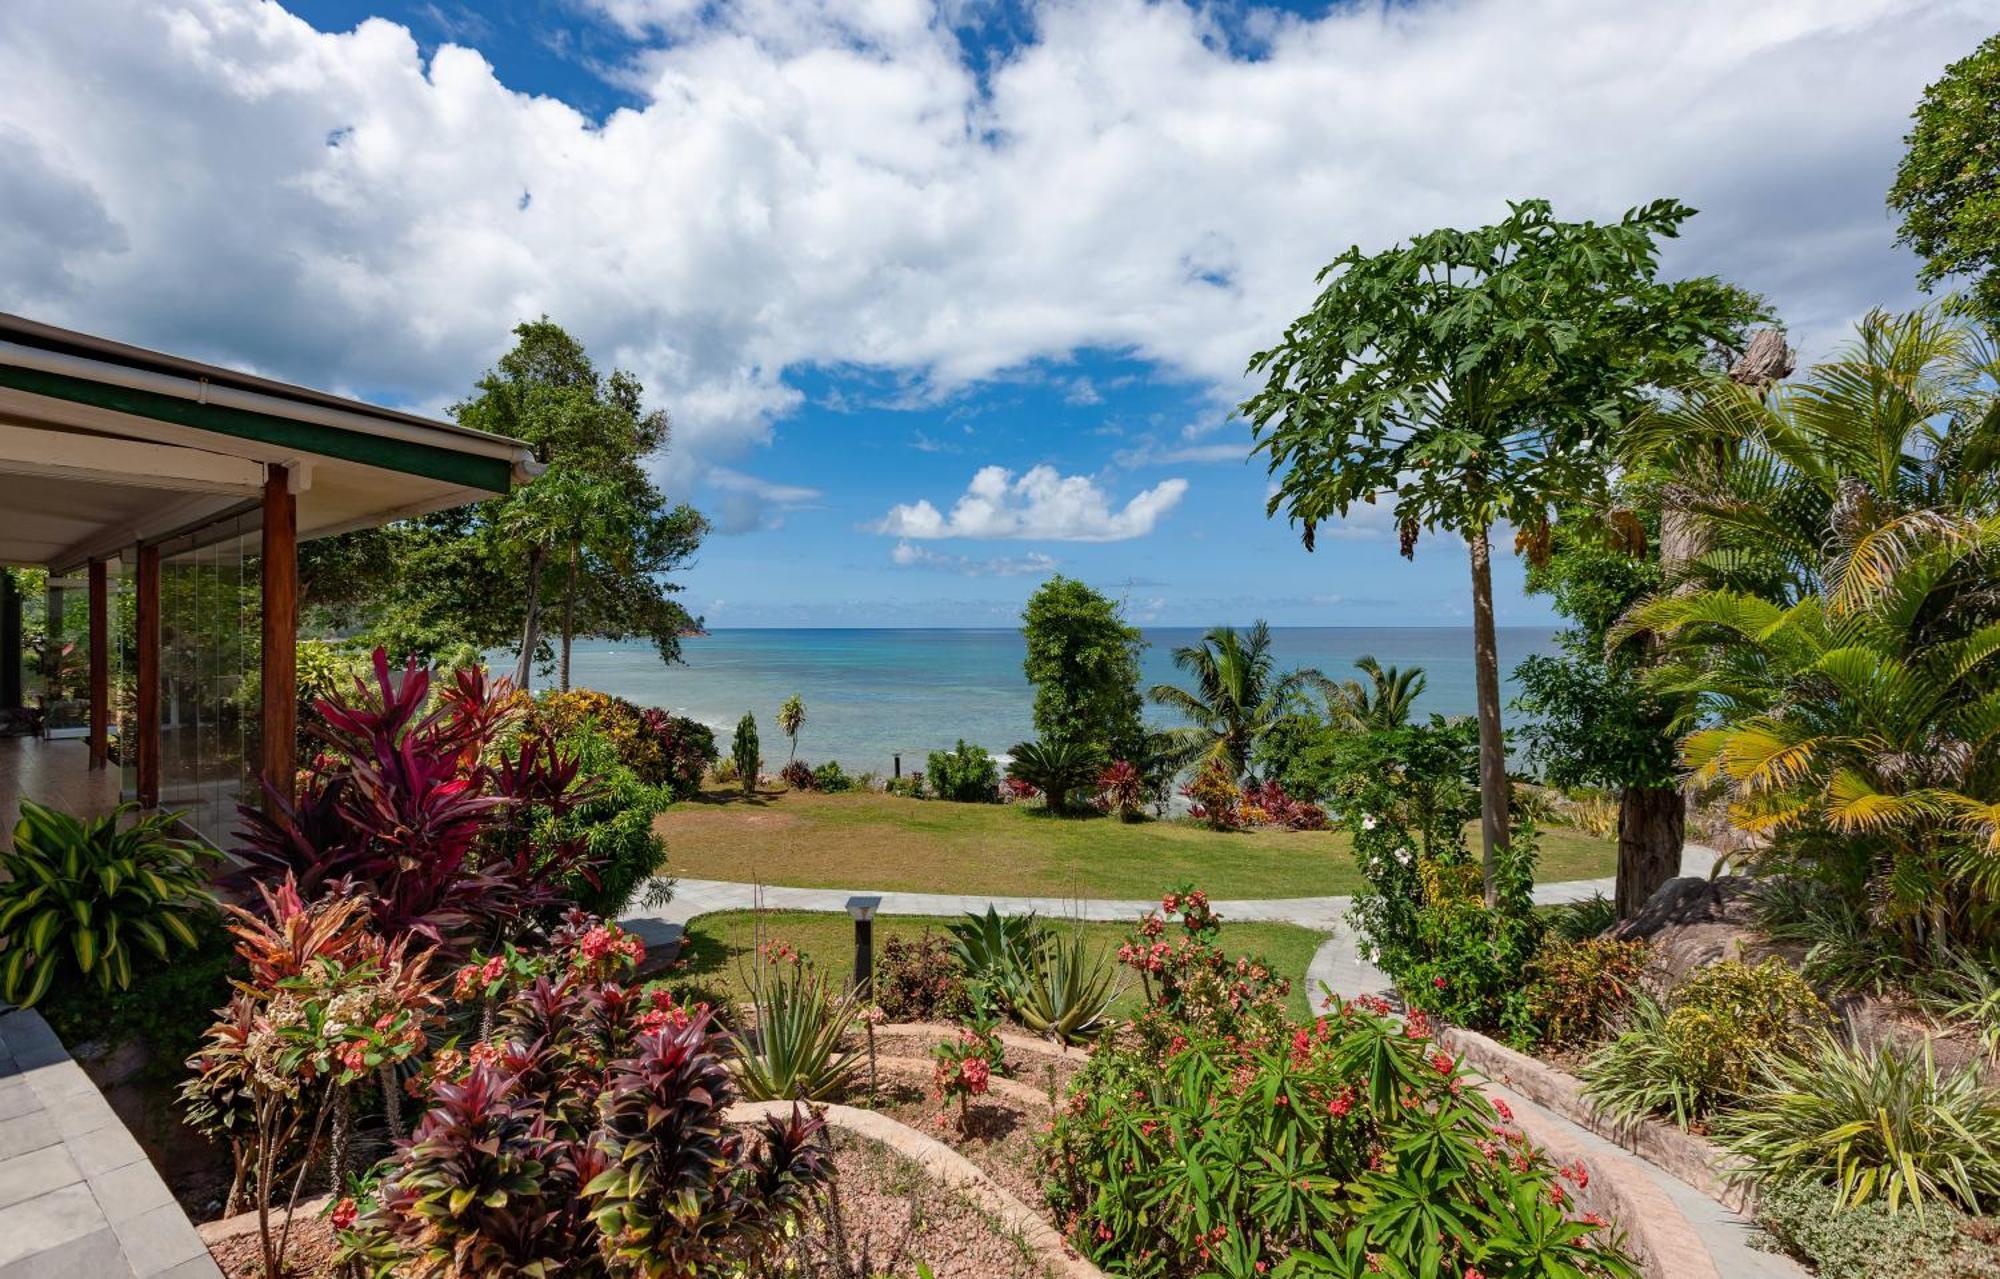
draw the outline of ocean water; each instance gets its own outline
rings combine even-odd
[[[929,751],[949,748],[961,737],[998,755],[1031,736],[1032,689],[1022,673],[1023,639],[1015,629],[720,629],[683,641],[683,664],[666,666],[646,644],[579,643],[573,654],[572,682],[700,720],[714,727],[723,746],[745,710],[757,718],[763,756],[773,766],[785,758],[786,743],[775,722],[780,702],[796,692],[807,706],[798,755],[815,764],[837,758],[848,771],[888,772],[899,753],[905,770],[920,769]],[[1421,666],[1429,679],[1418,713],[1472,714],[1476,704],[1470,628],[1341,628],[1273,628],[1273,651],[1280,669],[1314,665],[1336,680],[1355,676],[1354,659],[1371,654],[1386,665]],[[1141,683],[1192,684],[1171,662],[1173,648],[1199,640],[1200,628],[1146,628]],[[1497,632],[1505,698],[1512,698],[1511,670],[1524,656],[1554,649],[1552,629],[1503,627]],[[1149,720],[1160,725],[1176,722],[1167,712],[1148,705]]]

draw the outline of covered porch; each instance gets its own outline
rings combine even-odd
[[[297,764],[298,543],[406,518],[502,494],[537,469],[525,444],[448,424],[0,313],[0,569],[0,714],[0,843],[5,841],[22,796],[75,812],[101,811],[124,799],[184,813],[192,830],[217,844],[226,842],[238,802],[254,802],[265,781],[288,793]]]

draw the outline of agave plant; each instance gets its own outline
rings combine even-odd
[[[129,987],[135,949],[165,962],[176,947],[192,949],[198,944],[190,919],[214,907],[201,866],[210,853],[198,843],[173,835],[177,815],[135,816],[138,805],[126,804],[101,818],[85,821],[24,799],[6,867],[12,877],[0,887],[0,938],[7,942],[6,962],[0,965],[0,995],[19,1007],[33,1006],[66,968],[106,989]]]
[[[862,1055],[844,1051],[842,1045],[864,1008],[859,990],[838,991],[833,981],[806,962],[763,963],[750,982],[757,1021],[755,1031],[729,1032],[737,1084],[746,1098],[755,1101],[787,1100],[830,1101],[848,1090],[866,1061]]]
[[[1102,950],[1088,947],[1081,931],[1072,931],[1066,938],[1048,937],[1043,944],[1029,947],[1024,959],[1019,960],[1006,994],[1012,1012],[1030,1031],[1065,1044],[1092,1042],[1108,1025],[1108,1013],[1120,990],[1118,968]]]
[[[1046,741],[1018,743],[1011,749],[1007,775],[1042,792],[1049,811],[1057,813],[1067,811],[1072,793],[1089,790],[1096,781],[1104,765],[1103,756],[1095,747],[1075,742]]]
[[[1034,913],[1003,916],[990,904],[983,915],[967,912],[962,919],[947,925],[952,957],[968,987],[998,992],[1003,989],[1020,969],[1025,956],[1042,945],[1043,930]]]

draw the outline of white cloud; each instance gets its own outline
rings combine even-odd
[[[704,478],[708,487],[721,495],[718,500],[704,504],[720,533],[741,533],[781,527],[785,513],[813,506],[822,496],[821,490],[805,486],[773,482],[729,468],[716,466],[708,469]]]
[[[1145,536],[1178,503],[1189,487],[1184,479],[1171,478],[1141,492],[1114,511],[1109,496],[1088,476],[1062,476],[1052,465],[1035,466],[1018,477],[1002,466],[988,465],[977,471],[947,518],[927,499],[894,506],[871,530],[901,538],[928,539],[955,537],[987,539],[1014,538],[1088,542],[1114,542]]]
[[[892,562],[900,566],[931,569],[971,576],[996,576],[1043,575],[1055,571],[1061,562],[1042,552],[1031,552],[1023,556],[979,558],[942,553],[903,539],[891,551]]]
[[[1207,8],[1132,0],[1041,0],[1028,6],[1035,39],[974,73],[935,5],[918,0],[595,0],[599,8],[654,45],[620,74],[642,105],[594,123],[561,103],[510,91],[476,52],[446,44],[427,62],[406,29],[381,19],[332,35],[255,0],[7,0],[0,26],[0,307],[328,386],[441,408],[504,348],[511,323],[546,310],[610,361],[633,367],[674,414],[681,481],[769,440],[771,422],[800,403],[784,373],[804,365],[890,370],[927,395],[1084,347],[1122,351],[1234,398],[1248,353],[1273,339],[1311,297],[1313,272],[1351,242],[1374,248],[1418,229],[1491,219],[1507,196],[1550,195],[1564,215],[1604,217],[1655,195],[1675,194],[1706,210],[1668,256],[1673,270],[1718,272],[1774,297],[1810,355],[1868,305],[1908,299],[1912,262],[1894,247],[1881,199],[1920,87],[1992,31],[1991,5],[1967,0],[1728,0],[1611,4],[1593,0],[1432,0],[1332,7],[1317,19],[1257,12],[1254,57],[1236,51]]]

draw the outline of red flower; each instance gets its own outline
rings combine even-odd
[[[1512,1122],[1514,1118],[1512,1111],[1506,1102],[1495,1098],[1492,1103],[1496,1112],[1503,1121]]]
[[[331,1214],[331,1224],[336,1231],[350,1229],[358,1217],[358,1208],[354,1199],[345,1196],[335,1206]]]

